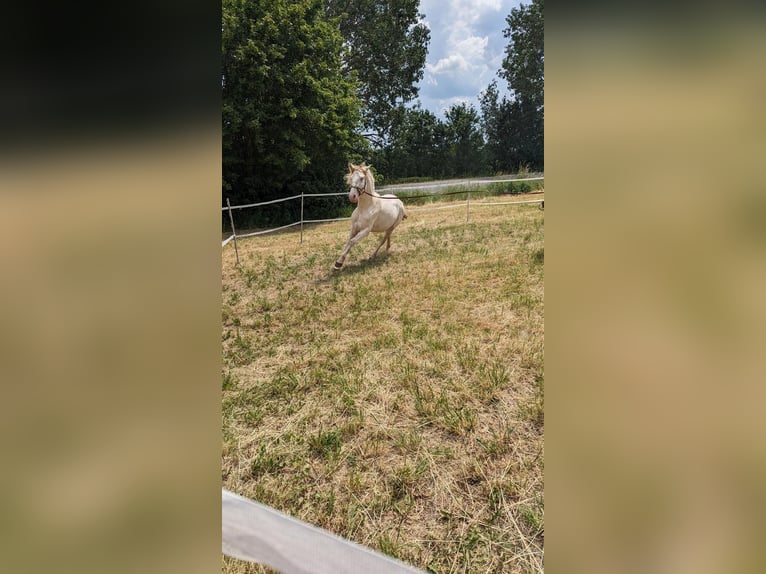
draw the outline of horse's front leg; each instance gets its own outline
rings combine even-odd
[[[341,269],[344,263],[346,257],[351,248],[370,233],[371,227],[366,228],[362,229],[355,234],[352,234],[343,249],[339,257],[334,264],[334,268],[337,270]]]

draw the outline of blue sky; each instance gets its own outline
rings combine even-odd
[[[513,7],[521,5],[521,0],[420,0],[420,12],[425,15],[425,23],[429,27],[431,36],[423,79],[419,84],[419,100],[424,108],[443,118],[443,112],[454,103],[466,102],[473,105],[479,112],[478,95],[497,77],[508,41],[503,35],[503,30],[507,28],[506,17]],[[501,94],[507,93],[507,81],[498,78],[498,87]]]

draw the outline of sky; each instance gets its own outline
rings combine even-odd
[[[452,104],[464,102],[473,105],[479,113],[479,95],[493,79],[497,79],[500,95],[507,95],[507,82],[497,76],[503,59],[508,41],[503,35],[503,30],[507,27],[506,18],[511,9],[520,5],[522,0],[420,0],[420,13],[425,15],[425,23],[430,30],[430,40],[423,79],[419,83],[419,100],[423,108],[443,119],[445,110]]]

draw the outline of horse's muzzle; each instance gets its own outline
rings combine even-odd
[[[351,203],[357,203],[359,197],[357,192],[353,191],[352,191],[348,193],[348,198]]]

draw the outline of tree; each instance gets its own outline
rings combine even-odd
[[[383,145],[397,116],[397,110],[418,96],[417,84],[423,76],[430,34],[419,13],[419,0],[325,0],[328,16],[338,19],[340,30],[345,42],[344,67],[347,74],[356,76],[359,81],[359,96],[362,102],[363,124],[366,136],[377,146]]]
[[[377,166],[392,180],[414,177],[422,177],[443,178],[455,175],[455,131],[451,126],[440,120],[430,111],[422,109],[419,104],[412,108],[402,108],[397,110],[391,129],[390,137],[385,147],[377,151],[374,157]]]
[[[485,155],[487,164],[491,173],[511,172],[518,168],[519,164],[523,162],[519,148],[521,136],[518,127],[518,115],[511,101],[504,97],[500,99],[496,81],[493,81],[480,96],[481,122],[486,141],[485,146]]]
[[[504,37],[510,39],[502,65],[500,76],[507,80],[509,89],[513,96],[512,105],[508,111],[512,114],[519,140],[519,155],[534,168],[542,168],[544,164],[544,0],[532,0],[530,4],[512,9],[506,20],[508,28],[504,30]]]
[[[542,111],[544,106],[544,0],[532,0],[531,4],[512,9],[506,20],[509,27],[503,31],[504,37],[510,38],[500,75],[507,80],[511,91],[521,104],[535,111]]]
[[[234,202],[283,196],[286,189],[295,189],[300,185],[308,185],[310,190],[335,191],[356,137],[360,120],[356,84],[341,71],[342,38],[337,28],[325,19],[322,0],[222,0],[222,52],[223,190]]]
[[[474,107],[463,103],[452,105],[445,114],[448,133],[451,141],[451,152],[454,168],[454,174],[460,176],[466,176],[478,174],[484,172],[483,141],[479,115]]]

